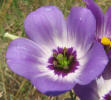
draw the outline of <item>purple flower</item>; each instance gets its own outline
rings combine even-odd
[[[110,100],[111,88],[111,8],[110,6],[105,15],[104,14],[97,4],[92,0],[83,0],[86,1],[87,8],[91,10],[94,15],[96,19],[96,40],[97,38],[98,42],[101,42],[101,45],[102,43],[107,54],[109,61],[105,69],[101,75],[95,80],[90,83],[91,84],[85,85],[76,85],[74,89],[76,93],[80,98],[82,100]]]
[[[76,85],[74,88],[74,90],[76,94],[80,99],[81,100],[110,100],[111,98],[110,94],[111,96],[111,62],[110,61],[108,65],[110,65],[110,66],[107,66],[104,71],[100,77],[98,77],[98,79],[91,82],[90,84],[86,85]]]
[[[97,24],[96,28],[97,26],[96,30],[96,34],[97,36],[96,35],[97,40],[100,40],[104,37],[109,38],[107,39],[111,40],[111,7],[109,7],[108,11],[107,9],[105,16],[104,13],[98,5],[92,0],[82,0],[86,2],[86,5],[89,10],[90,8],[91,13],[92,12],[96,19],[96,26]]]
[[[107,8],[109,9],[107,10],[105,16],[104,14],[99,6],[92,0],[82,0],[86,2],[86,5],[88,9],[92,12],[96,19],[96,39],[99,43],[100,41],[102,45],[103,44],[104,47],[106,52],[108,55],[109,57],[111,54],[111,7]]]
[[[63,15],[59,9],[54,6],[45,6],[47,7],[42,7],[33,12],[30,13],[25,20],[24,24],[26,33],[29,38],[29,39],[24,38],[20,38],[15,40],[11,42],[7,50],[6,56],[7,62],[7,63],[12,71],[26,78],[32,82],[32,83],[38,90],[47,95],[54,96],[58,95],[67,91],[73,88],[77,83],[80,84],[84,85],[89,83],[102,73],[107,63],[107,57],[103,48],[102,45],[94,41],[95,34],[96,28],[96,22],[94,17],[92,13],[86,8],[82,7],[78,7],[72,8],[67,20],[65,20]]]

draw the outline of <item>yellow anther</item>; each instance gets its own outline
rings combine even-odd
[[[111,40],[110,42],[110,48],[111,46]]]
[[[107,45],[111,46],[111,42],[110,39],[109,39],[106,37],[102,37],[101,42],[103,45]]]

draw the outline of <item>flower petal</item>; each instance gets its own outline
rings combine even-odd
[[[96,79],[97,76],[101,74],[104,69],[106,64],[107,64],[107,57],[103,48],[101,44],[97,43],[95,43],[93,47],[89,50],[88,54],[83,57],[84,58],[78,59],[80,63],[79,62],[80,66],[78,66],[78,68],[74,73],[70,73],[64,77],[61,74],[60,76],[56,75],[55,75],[53,71],[51,72],[47,72],[49,73],[44,75],[44,74],[39,76],[39,75],[33,78],[32,81],[32,82],[37,89],[38,89],[43,93],[47,95],[54,96],[58,95],[59,94],[63,93],[71,89],[75,86],[76,83],[83,84],[81,85],[86,84],[87,84],[91,82],[92,80]]]
[[[84,54],[88,51],[91,46],[95,36],[96,30],[96,22],[94,17],[90,10],[86,9],[88,8],[82,7],[76,7],[72,8],[70,13],[68,17],[67,23],[68,27],[68,41],[69,41],[74,44],[72,45],[76,48],[78,48],[77,52],[78,51],[80,50],[80,52],[76,54],[78,54],[82,51],[81,50],[85,52]],[[83,56],[81,53],[80,56]]]
[[[111,79],[111,59],[110,59],[103,73],[102,74],[103,78],[106,80]]]
[[[111,84],[110,86],[111,82],[111,79],[107,80],[106,80],[101,76],[96,80],[92,81],[90,84],[86,85],[81,85],[77,84],[74,88],[74,90],[76,94],[80,99],[81,100],[110,100],[105,98],[108,98],[110,93],[111,93]]]
[[[53,46],[55,44],[56,38],[61,40],[64,38],[62,38],[63,36],[65,25],[64,15],[62,13],[58,8],[55,7],[57,6],[44,6],[46,7],[42,7],[33,12],[30,13],[26,18],[24,23],[25,27],[26,34],[27,34],[29,38],[41,45],[50,45],[48,46],[52,45]]]
[[[111,37],[111,8],[110,6],[105,15],[105,33],[110,36],[108,37]]]
[[[100,78],[97,79],[96,83],[97,82],[97,90],[98,90],[98,94],[101,99],[100,100],[109,100],[109,99],[105,99],[105,98],[108,98],[109,94],[111,93],[111,76],[110,79],[105,79],[105,78],[103,78],[103,76],[100,77]],[[110,73],[109,73],[110,74]],[[104,99],[103,99],[104,98]]]
[[[56,75],[52,69],[51,71],[48,67],[49,63],[48,64],[48,60],[52,55],[50,50],[50,52],[45,49],[45,50],[32,41],[28,39],[23,38],[19,38],[11,42],[7,50],[6,59],[7,59],[7,63],[9,66],[11,70],[20,75],[32,81],[33,84],[38,90],[47,95],[54,96],[58,95],[67,91],[71,89],[72,89],[75,84],[75,82],[70,81],[66,81],[68,80],[62,77],[64,76],[60,75]]]
[[[111,84],[110,86],[111,82],[111,62],[109,58],[109,61],[109,62],[105,68],[105,69],[101,75],[97,78],[97,80],[92,81],[90,84],[86,85],[81,85],[77,84],[74,88],[74,90],[77,96],[79,96],[80,100],[110,100],[106,98],[109,98],[111,91]],[[109,57],[110,59],[110,56],[108,56]]]
[[[43,55],[47,56],[51,54],[49,52],[48,55],[45,55],[45,54],[40,47],[36,46],[38,45],[36,44],[32,41],[24,38],[21,38],[17,39],[11,42],[7,50],[6,56],[7,62],[7,63],[11,69],[13,71],[18,74],[27,78],[28,79],[29,79],[34,76],[34,75],[38,73],[38,72],[37,68],[39,64],[43,65],[41,64],[45,63],[45,60],[43,63],[40,59],[40,57],[44,56]]]
[[[91,82],[90,84],[86,85],[81,85],[77,84],[74,88],[74,91],[76,95],[81,99],[79,100],[99,100],[99,97],[97,91],[98,93],[97,89],[97,85],[96,81]]]
[[[70,83],[66,81],[65,82],[62,76],[60,76],[56,79],[54,81],[54,77],[56,77],[52,75],[52,77],[50,74],[50,77],[46,76],[36,77],[32,79],[32,82],[35,87],[41,92],[44,94],[48,95],[49,96],[56,96],[65,92],[72,89],[75,84],[76,83]]]
[[[103,32],[104,27],[103,29],[104,25],[104,14],[99,6],[92,0],[83,0],[86,2],[87,8],[91,10],[94,15],[96,19],[97,29],[97,37],[99,38],[101,34],[105,34]]]
[[[108,64],[108,59],[106,54],[102,45],[96,42],[95,42],[92,47],[86,55],[82,58],[81,58],[79,62],[83,61],[84,62],[80,64],[81,68],[82,68],[79,76],[77,81],[79,84],[83,84],[83,85],[87,84],[98,77],[103,71],[106,66],[107,62]]]

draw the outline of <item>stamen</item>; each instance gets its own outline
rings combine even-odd
[[[59,75],[62,74],[63,76],[68,74],[69,73],[70,73],[76,70],[78,65],[79,65],[78,61],[76,59],[76,52],[72,49],[74,48],[69,48],[63,47],[65,48],[57,48],[57,50],[54,49],[53,52],[53,57],[50,58],[48,62],[51,64],[47,67],[50,68],[52,71],[53,69],[55,73]]]
[[[69,55],[69,60],[72,61],[74,57],[71,55],[70,57]]]
[[[67,70],[70,68],[68,66],[64,66],[64,69]]]
[[[67,51],[67,48],[65,46],[64,51],[64,57]]]
[[[58,66],[57,65],[57,61],[54,60],[53,63],[54,67]]]
[[[105,37],[102,37],[101,42],[103,45],[107,45],[111,46],[111,42],[109,38]]]
[[[57,53],[55,51],[53,54],[53,57],[57,57]]]
[[[54,51],[53,56],[55,60],[53,62],[54,67],[56,67],[62,69],[68,70],[69,69],[69,65],[70,65],[74,57],[71,55],[68,56],[67,54],[67,50],[68,51],[66,47],[63,49],[63,52],[58,54],[55,52]]]

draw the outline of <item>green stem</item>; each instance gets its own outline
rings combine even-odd
[[[73,90],[70,90],[70,92],[71,100],[76,100],[76,96],[73,92]]]
[[[76,93],[74,96],[74,100],[76,100]]]
[[[21,37],[14,35],[7,32],[4,34],[5,39],[6,38],[10,38],[8,39],[14,40]]]

